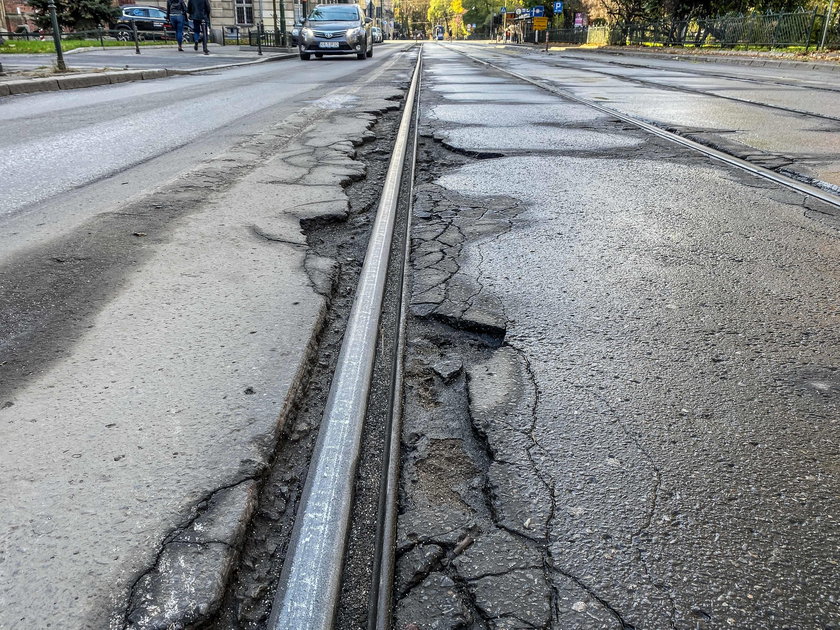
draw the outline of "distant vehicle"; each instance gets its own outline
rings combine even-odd
[[[372,19],[365,17],[360,7],[355,4],[329,4],[315,6],[301,27],[298,40],[299,55],[302,60],[309,60],[313,53],[318,59],[326,55],[337,55],[356,54],[357,58],[362,60],[373,55],[373,38],[371,32]]]
[[[132,25],[135,25],[139,35],[144,38],[159,39],[165,39],[171,35],[172,29],[166,20],[166,12],[157,7],[147,6],[124,6],[120,18],[111,26],[115,39],[126,41],[133,39]]]
[[[444,39],[444,27],[441,25],[437,25],[435,28],[434,33],[434,37],[435,39],[440,41]]]
[[[373,43],[382,43],[384,38],[383,37],[383,32],[381,28],[377,27],[372,27],[371,32]]]

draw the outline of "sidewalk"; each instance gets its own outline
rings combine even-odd
[[[209,45],[210,55],[192,50],[192,45],[185,45],[185,52],[180,52],[173,46],[140,47],[141,53],[137,54],[134,47],[77,49],[65,52],[65,62],[70,70],[66,73],[55,73],[50,69],[55,62],[55,55],[43,54],[1,55],[0,60],[5,72],[0,78],[0,96],[37,92],[64,90],[142,80],[156,79],[179,74],[187,74],[278,60],[295,57],[293,49],[265,48],[262,55],[255,49],[244,47]]]

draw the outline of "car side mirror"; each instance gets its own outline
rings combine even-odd
[[[365,20],[365,24],[369,24],[373,22],[373,19],[369,17],[366,17]]]

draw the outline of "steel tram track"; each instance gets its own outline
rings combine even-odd
[[[703,154],[711,158],[775,183],[822,202],[840,211],[840,196],[769,169],[765,168],[662,128],[643,120],[577,96],[566,90],[550,85],[547,81],[534,79],[501,67],[491,62],[480,59],[458,48],[448,45],[446,47],[477,63],[481,64],[526,83],[530,84],[559,97],[597,110],[623,122],[632,125],[663,139]]]
[[[413,182],[420,76],[423,61],[421,47],[408,95],[360,279],[330,391],[319,435],[267,627],[271,630],[298,628],[325,630],[332,629],[341,593],[342,567],[352,515],[354,484],[379,327],[379,322],[399,195],[405,170],[409,170],[409,186]],[[391,358],[394,364],[390,404],[391,420],[385,442],[388,449],[385,460],[369,622],[369,630],[390,629],[399,461],[403,339],[406,311],[403,287],[408,268],[410,213],[406,222],[405,246],[398,298],[400,315],[396,332],[399,340]],[[453,47],[446,46],[471,60],[570,101],[582,104],[655,135],[781,185],[840,209],[839,197],[683,137],[636,118],[579,97],[543,82],[505,69]]]
[[[380,504],[380,513],[373,572],[374,580],[370,605],[369,627],[378,630],[390,628],[390,621],[395,548],[397,479],[399,462],[403,335],[406,312],[404,285],[408,268],[411,190],[417,142],[416,109],[423,53],[420,48],[364,261],[319,432],[267,626],[271,630],[291,629],[326,630],[333,628],[342,592],[342,574],[353,512],[353,494],[361,448],[361,441],[376,358],[384,296],[396,227],[399,204],[408,205],[404,237],[405,249],[401,251],[396,296],[399,312],[396,334],[400,335],[390,359],[393,363],[390,404]],[[400,196],[408,188],[408,202]],[[409,180],[402,179],[407,169]]]
[[[708,91],[658,83],[653,81],[620,75],[601,70],[586,68],[583,72],[600,75],[640,85],[654,87],[659,89],[717,98],[752,106],[770,109],[833,122],[840,122],[840,117],[824,114],[778,105],[731,96],[723,95]],[[548,64],[554,67],[561,67],[555,62]],[[730,77],[720,76],[729,80],[741,80]],[[789,86],[793,88],[802,86]],[[705,75],[712,77],[716,75]]]
[[[668,68],[672,71],[706,78],[716,78],[739,81],[747,83],[753,83],[764,86],[769,85],[775,86],[799,88],[836,93],[840,93],[840,87],[831,87],[814,82],[783,80],[772,78],[763,79],[756,77],[746,77],[719,72],[707,72],[692,68],[680,68],[674,69]],[[564,57],[582,61],[607,64],[630,69],[662,70],[662,68],[641,63],[637,64],[603,59],[595,59],[584,56],[564,54]],[[688,58],[687,62],[692,61]]]

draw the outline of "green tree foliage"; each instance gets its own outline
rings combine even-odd
[[[742,15],[755,12],[791,12],[800,9],[820,8],[822,4],[827,4],[821,0],[602,0],[612,21],[628,23],[663,20],[683,20],[737,14]]]
[[[118,17],[120,13],[119,9],[113,6],[110,0],[54,0],[60,27],[75,30],[81,30],[92,29],[101,24],[107,25]],[[28,0],[28,4],[34,9],[36,23],[42,28],[51,28],[50,14],[48,7],[49,0]]]
[[[449,29],[449,24],[453,15],[451,8],[451,0],[430,0],[427,12],[427,19],[432,25],[443,24],[445,28]]]

